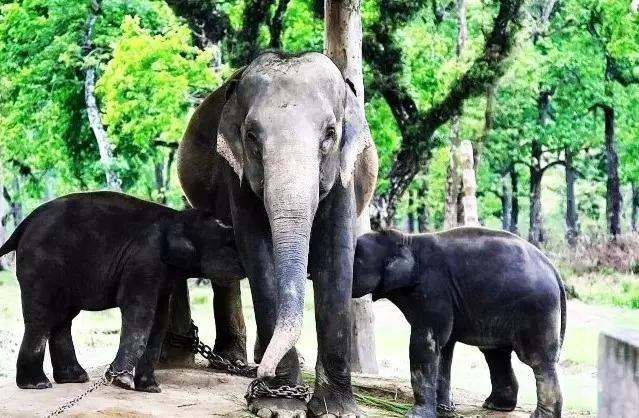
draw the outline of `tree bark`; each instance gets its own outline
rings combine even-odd
[[[408,225],[407,225],[409,234],[416,232],[416,227],[415,223],[416,219],[416,211],[415,192],[409,191],[408,211],[407,216]]]
[[[530,180],[529,188],[530,198],[529,235],[528,240],[538,248],[543,240],[543,222],[542,213],[541,190],[541,183],[543,175],[543,171],[541,167],[542,147],[538,140],[533,140],[531,147]]]
[[[451,120],[451,124],[449,138],[450,142],[449,153],[449,162],[447,174],[446,191],[445,205],[444,226],[445,229],[457,227],[459,218],[458,207],[458,200],[460,199],[461,171],[459,155],[459,116],[454,116]]]
[[[269,26],[270,38],[270,47],[273,49],[281,49],[282,46],[281,41],[281,36],[283,29],[283,17],[289,2],[289,0],[279,0],[277,6],[275,10]]]
[[[418,190],[417,197],[419,203],[417,211],[417,227],[419,233],[423,233],[428,232],[428,217],[429,219],[428,209],[426,201],[426,189],[423,187]]]
[[[513,193],[511,181],[509,174],[508,173],[502,177],[502,192],[500,196],[501,204],[501,213],[502,229],[506,231],[510,231],[512,223],[512,213]]]
[[[632,231],[636,233],[638,229],[639,211],[639,184],[633,182],[632,187],[632,206],[631,223]]]
[[[462,172],[462,179],[464,195],[463,200],[464,226],[479,226],[478,209],[476,194],[477,187],[474,168],[474,156],[472,144],[469,140],[463,140],[460,145],[460,161]]]
[[[606,209],[608,224],[608,230],[613,239],[621,233],[620,222],[621,200],[620,185],[618,173],[618,157],[615,140],[615,113],[613,108],[609,106],[602,106],[604,113],[605,135],[606,161],[607,168]]]
[[[451,117],[451,123],[449,137],[450,143],[449,162],[447,180],[444,228],[452,228],[460,224],[459,220],[463,218],[463,214],[459,213],[458,209],[461,198],[461,163],[459,155],[460,135],[460,122],[458,114]],[[461,63],[461,56],[463,52],[467,38],[467,29],[465,0],[457,0],[457,26],[456,53],[457,61]]]
[[[509,231],[515,234],[519,234],[518,226],[519,218],[519,202],[518,193],[519,191],[518,186],[518,174],[515,166],[513,164],[509,170],[510,181],[512,193],[511,212],[511,220],[510,224]]]
[[[364,91],[362,61],[362,31],[360,9],[360,0],[325,0],[325,54],[332,59],[341,71],[343,75],[351,81],[356,91],[359,105],[364,109]],[[352,307],[351,344],[351,366],[353,372],[378,373],[375,345],[374,321],[371,295],[363,298],[353,300]],[[370,216],[367,208],[358,221],[357,235],[370,231]]]
[[[570,147],[565,147],[565,169],[566,191],[566,239],[570,246],[575,246],[579,234],[578,221],[578,217],[574,187],[576,179],[576,173],[573,166],[573,153]]]
[[[89,124],[93,132],[98,146],[100,157],[100,161],[105,172],[106,182],[107,188],[117,191],[121,190],[121,181],[114,169],[114,162],[112,146],[102,123],[95,94],[96,72],[96,64],[89,63],[85,68],[84,72],[85,78],[84,83],[85,99]],[[92,39],[94,27],[101,7],[101,0],[94,0],[90,2],[89,15],[87,19],[84,37],[83,48],[85,58],[89,57],[94,51]]]

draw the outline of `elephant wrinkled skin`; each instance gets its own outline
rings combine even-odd
[[[192,117],[178,152],[178,173],[185,193],[193,207],[211,209],[219,219],[233,223],[239,252],[250,282],[256,317],[259,343],[257,357],[262,359],[257,374],[272,386],[289,385],[300,383],[300,371],[294,345],[301,331],[305,281],[309,271],[314,285],[318,346],[317,375],[314,396],[309,405],[312,414],[343,416],[358,414],[350,383],[350,305],[356,220],[373,193],[377,171],[377,157],[363,112],[357,104],[356,92],[329,58],[316,52],[295,55],[267,52],[258,57],[205,99]],[[300,414],[307,409],[300,401],[294,405],[283,399],[256,399],[248,407],[262,415]]]

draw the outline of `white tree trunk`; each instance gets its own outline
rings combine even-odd
[[[362,63],[362,31],[360,9],[360,0],[325,0],[325,52],[336,64],[341,70],[343,75],[352,82],[356,92],[359,104],[364,109],[364,89]],[[377,373],[378,369],[375,349],[374,326],[374,319],[371,296],[353,300],[352,307],[351,346],[351,363],[353,372],[368,373]],[[370,220],[368,207],[358,220],[357,235],[370,231]]]
[[[85,69],[85,78],[84,82],[85,94],[85,99],[89,124],[93,132],[96,139],[100,155],[100,160],[105,172],[107,188],[118,191],[121,189],[121,181],[114,169],[112,145],[109,140],[101,120],[100,114],[95,94],[96,72],[96,66],[90,63]],[[100,0],[93,0],[91,3],[84,36],[84,48],[85,57],[90,55],[93,51],[93,46],[92,41],[93,31],[101,5]]]
[[[460,215],[458,212],[458,196],[460,192],[460,170],[460,161],[458,157],[460,140],[460,125],[459,116],[452,116],[449,136],[450,142],[450,150],[445,207],[445,211],[444,228],[451,228],[457,226]],[[465,0],[457,0],[457,15],[458,31],[456,43],[456,52],[457,60],[461,63],[461,56],[464,50],[467,38],[467,25]]]
[[[461,163],[463,187],[464,187],[464,196],[462,201],[464,209],[464,225],[469,226],[479,226],[478,215],[478,211],[476,195],[476,182],[474,166],[473,149],[472,144],[469,140],[465,140],[460,143],[459,152],[459,158]]]

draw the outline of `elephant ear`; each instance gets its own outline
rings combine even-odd
[[[223,87],[225,90],[225,102],[220,117],[217,133],[217,143],[216,150],[229,164],[241,181],[243,174],[243,155],[240,130],[240,111],[237,100],[236,89],[245,67],[243,67],[235,72]]]
[[[381,293],[386,294],[391,291],[406,288],[413,287],[416,283],[416,275],[414,274],[415,262],[413,255],[408,247],[403,246],[400,252],[400,254],[393,257],[387,262],[382,279],[381,289]]]
[[[186,236],[184,223],[178,223],[168,227],[164,236],[164,243],[161,256],[163,262],[186,272],[192,272],[197,271],[197,251],[192,241]]]
[[[363,106],[361,106],[358,100],[356,91],[352,82],[346,78],[346,95],[344,117],[342,132],[342,147],[340,159],[340,175],[343,188],[348,187],[352,179],[356,160],[366,147],[370,145],[372,141],[368,124],[365,117]]]

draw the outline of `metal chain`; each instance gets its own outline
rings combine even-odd
[[[256,377],[257,373],[257,366],[248,365],[238,359],[233,363],[213,352],[211,347],[201,342],[198,335],[199,328],[191,321],[191,328],[188,334],[178,334],[171,332],[167,332],[166,341],[169,345],[179,348],[187,348],[191,352],[195,354],[199,354],[209,361],[209,366],[215,369],[222,370],[228,373],[248,377]]]
[[[266,397],[269,398],[278,398],[299,399],[308,402],[311,397],[313,392],[308,385],[298,385],[290,386],[286,385],[275,388],[270,388],[262,379],[254,379],[249,385],[244,398],[249,402],[254,399]]]
[[[447,413],[453,413],[456,411],[455,404],[447,405],[439,403],[437,405],[437,410],[438,412]]]
[[[113,372],[111,366],[109,366],[98,380],[88,387],[85,391],[66,402],[48,414],[46,418],[57,416],[74,407],[77,403],[100,387],[110,385],[115,377],[125,374],[131,374],[131,371],[125,370],[118,372]]]

